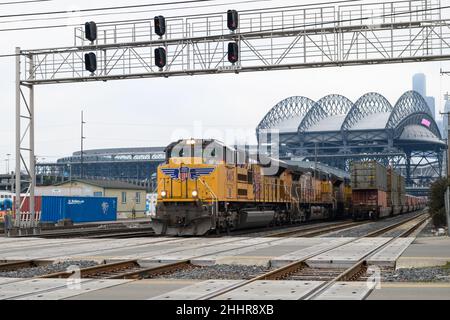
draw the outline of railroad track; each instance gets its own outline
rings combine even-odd
[[[395,225],[381,228],[355,240],[349,240],[349,241],[331,248],[324,249],[302,259],[276,269],[272,270],[248,280],[243,281],[200,297],[199,300],[209,300],[215,298],[256,281],[263,280],[281,280],[286,279],[295,280],[299,279],[316,280],[321,280],[325,282],[303,297],[301,299],[309,300],[315,298],[328,289],[334,284],[339,281],[356,281],[366,275],[367,267],[367,258],[378,252],[390,244],[396,239],[408,236],[424,223],[429,218],[425,212],[418,215],[394,224]],[[383,234],[406,223],[412,222],[415,218],[418,221],[406,229],[400,234],[382,245],[375,248],[363,256],[363,258],[347,269],[334,268],[330,269],[321,269],[308,267],[307,260],[319,255],[336,249],[337,248],[363,238],[370,237]]]
[[[302,228],[291,230],[282,231],[268,234],[267,237],[314,237],[328,233],[354,227],[365,224],[369,223],[372,221],[350,222],[346,221],[326,226],[314,226],[306,228]]]
[[[274,231],[267,231],[266,234],[259,232],[253,234],[255,235],[267,237],[315,237],[334,232],[338,231],[342,231],[347,229],[351,229],[359,226],[366,225],[373,223],[378,223],[371,220],[359,221],[351,221],[347,220],[345,221],[324,225],[315,226],[315,225],[304,227],[306,226],[302,226],[297,228],[289,228],[286,230]],[[402,225],[406,222],[414,219],[418,216],[414,214],[414,216],[389,225],[385,228],[375,230],[367,235],[369,237],[376,237],[382,234],[392,230]],[[252,236],[252,233],[247,234]]]
[[[280,268],[274,269],[259,275],[255,276],[248,280],[243,280],[232,286],[212,292],[199,299],[212,299],[226,293],[258,280],[270,280],[289,279],[296,280],[303,279],[314,280],[321,280],[325,283],[306,296],[301,298],[308,299],[313,299],[325,291],[338,281],[357,281],[365,278],[367,267],[366,258],[385,247],[390,241],[384,245],[374,249],[363,258],[350,268],[344,269],[326,269],[318,270],[307,266],[306,261],[311,258],[318,255],[355,241],[355,239],[315,253],[299,261],[294,262]],[[87,282],[99,279],[132,279],[155,278],[162,275],[169,275],[175,271],[186,270],[197,267],[191,264],[190,260],[185,260],[174,263],[162,265],[146,267],[139,264],[138,260],[128,260],[119,262],[109,263],[83,269],[80,270],[81,278],[85,278]],[[385,227],[370,233],[361,238],[382,234],[402,225],[406,223],[411,223],[412,225],[403,231],[399,236],[393,239],[407,236],[416,230],[426,219],[423,214],[403,220],[401,223],[395,223],[395,226]],[[66,278],[71,276],[74,272],[61,272],[53,274],[40,276],[35,278]],[[0,264],[0,271],[3,265],[12,263],[30,265],[32,261],[19,261]],[[417,219],[417,223],[413,223],[413,219]],[[190,258],[192,259],[201,257],[202,256]]]
[[[414,225],[414,227],[410,229],[406,230],[409,232],[405,233],[401,233],[399,237],[405,237],[412,233],[413,232],[424,222],[428,219],[428,215],[423,210],[422,212],[418,214],[390,225],[386,227],[374,231],[369,233],[364,237],[378,237],[402,226],[411,221],[421,218],[422,223]]]
[[[15,271],[21,269],[30,268],[47,265],[54,263],[50,260],[20,260],[18,261],[12,261],[0,263],[0,272],[4,272]]]
[[[81,278],[104,279],[136,279],[151,278],[167,274],[184,269],[191,269],[197,267],[190,263],[190,259],[179,262],[158,266],[148,268],[141,266],[137,260],[128,260],[126,261],[116,262],[95,266],[80,270],[80,274]],[[313,270],[307,266],[305,262],[308,258],[283,271],[285,267],[269,272],[268,274],[255,277],[249,281],[260,280],[264,280],[283,279],[290,276],[299,278],[300,277],[311,280],[315,274],[316,276],[328,274],[327,278],[340,272],[340,269],[318,270]],[[352,227],[363,224],[368,222],[344,222],[326,226],[304,228],[300,230],[290,230],[285,232],[279,232],[285,237],[310,236],[314,236],[339,229]],[[382,234],[410,221],[418,218],[415,216],[402,221],[367,234],[366,237],[371,237]],[[54,274],[41,276],[43,278],[66,278],[73,274],[73,272],[62,272]],[[271,236],[278,236],[273,234]]]
[[[153,230],[152,229],[148,230],[146,229],[143,231],[138,231],[132,232],[134,231],[124,232],[119,232],[106,234],[94,235],[84,237],[84,238],[93,239],[107,239],[111,238],[116,239],[124,239],[140,237],[154,237],[156,236]]]
[[[102,264],[88,268],[80,269],[79,274],[81,278],[94,279],[136,279],[149,278],[166,274],[188,268],[193,268],[189,260],[153,267],[147,267],[141,266],[137,260],[128,260],[124,261]],[[76,272],[72,271],[70,272],[64,271],[56,273],[41,276],[38,278],[68,278]]]
[[[119,238],[151,236],[155,236],[153,229],[150,227],[142,227],[134,228],[124,227],[126,228],[121,228],[101,229],[97,228],[93,229],[75,230],[71,230],[59,231],[42,233],[36,236],[42,238],[48,239],[63,238],[75,238],[73,237],[82,238]]]

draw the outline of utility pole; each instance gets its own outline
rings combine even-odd
[[[9,153],[6,154],[7,158],[6,160],[5,158],[6,166],[6,174],[9,175],[11,174],[10,179],[11,184],[10,189],[11,187],[11,192],[13,192],[13,176],[9,170],[9,163],[11,154]],[[8,187],[5,189],[8,190]]]
[[[446,163],[446,173],[447,177],[450,177],[450,167],[449,163],[450,157],[449,143],[450,131],[450,120],[449,111],[443,110],[445,111],[440,113],[443,117],[444,126],[446,123],[447,127],[446,129],[447,131],[447,140],[446,138],[447,144]],[[444,95],[444,100],[446,101],[450,101],[450,97],[448,93]],[[447,72],[443,73],[441,70],[441,74],[446,74]]]
[[[317,178],[316,176],[317,166],[317,159],[318,153],[317,146],[317,142],[315,142],[315,153],[314,168],[314,177]]]
[[[450,176],[450,169],[449,160],[450,152],[449,148],[450,128],[450,115],[449,117],[450,112],[445,110],[442,114],[444,118],[444,123],[446,120],[447,128],[447,137],[446,141],[447,143],[446,164],[446,173],[447,181]],[[445,193],[445,203],[447,226],[447,235],[450,235],[450,187],[447,187],[447,189]],[[444,101],[450,101],[450,97],[448,93],[444,96]],[[450,72],[443,72],[441,69],[441,74],[449,74]]]
[[[5,160],[6,162],[6,173],[9,174],[10,174],[9,169],[9,163],[11,154],[9,152],[7,155],[6,153],[7,159]]]
[[[80,177],[82,180],[83,176],[83,170],[84,152],[84,141],[85,137],[84,136],[84,124],[85,124],[83,111],[81,111],[81,146],[80,165]]]

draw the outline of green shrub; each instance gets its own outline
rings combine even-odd
[[[446,217],[445,204],[445,199],[444,199],[447,188],[450,184],[448,178],[441,178],[432,184],[430,188],[429,207],[429,211],[432,217],[433,223],[435,227],[442,227],[447,225]]]

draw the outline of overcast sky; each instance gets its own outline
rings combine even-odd
[[[450,87],[450,77],[440,76],[440,69],[450,69],[450,62],[437,63],[423,63],[300,70],[176,78],[117,81],[93,83],[37,86],[36,91],[36,153],[39,161],[51,162],[60,157],[69,155],[80,148],[80,112],[84,109],[87,122],[85,149],[120,147],[151,146],[165,146],[179,135],[198,137],[198,132],[193,133],[193,128],[202,126],[202,136],[222,138],[232,132],[242,140],[254,143],[253,130],[265,114],[279,101],[289,96],[300,95],[316,100],[327,94],[334,93],[345,95],[354,102],[364,93],[376,91],[386,96],[392,104],[406,91],[412,89],[412,75],[420,72],[426,74],[428,95],[435,96],[439,111],[443,108],[442,96]],[[24,26],[83,23],[89,19],[97,22],[110,20],[152,17],[157,14],[168,16],[206,12],[225,11],[230,8],[243,9],[316,2],[323,1],[293,1],[275,0],[243,4],[224,5],[211,8],[192,8],[203,4],[191,4],[189,9],[180,10],[148,9],[145,13],[98,17],[73,17],[69,19],[41,21],[3,22],[16,19],[0,18],[0,29]],[[7,153],[14,154],[14,58],[0,58],[0,104],[2,112],[0,132],[0,173],[5,171]],[[73,26],[59,29],[0,32],[0,54],[13,53],[16,45],[26,49],[60,46],[69,46],[73,44]],[[0,5],[0,15],[19,13],[67,10],[136,4],[161,3],[161,1],[144,0],[86,1],[54,0],[47,2],[12,5]],[[216,0],[215,5],[238,1]],[[449,1],[443,0],[442,5]],[[249,137],[244,137],[245,131]]]

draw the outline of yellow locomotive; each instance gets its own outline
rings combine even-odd
[[[290,165],[282,161],[260,156],[249,156],[248,152],[228,147],[216,140],[189,139],[176,141],[166,148],[166,162],[158,167],[157,179],[158,197],[156,215],[151,221],[156,234],[171,235],[203,235],[213,231],[217,232],[245,228],[297,223],[309,220],[331,218],[348,213],[351,196],[351,189],[343,179],[311,169]]]

